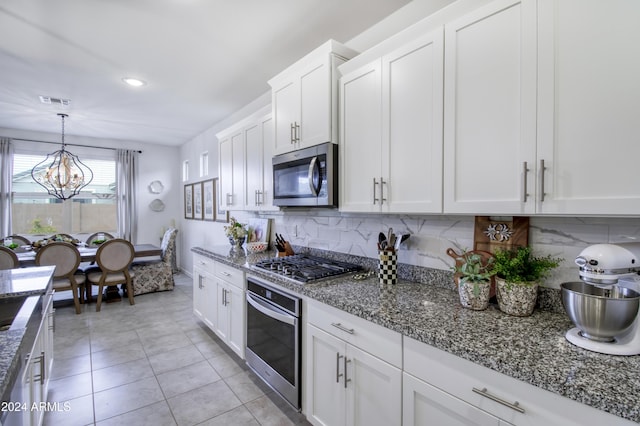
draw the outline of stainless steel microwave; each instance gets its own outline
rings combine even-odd
[[[274,205],[281,206],[338,207],[338,184],[337,180],[338,172],[338,154],[337,145],[332,143],[326,143],[290,152],[273,157],[273,186]]]

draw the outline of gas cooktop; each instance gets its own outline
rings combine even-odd
[[[362,270],[363,268],[358,265],[324,258],[315,256],[299,254],[290,256],[265,259],[256,263],[254,267],[263,271],[286,277],[301,283],[305,283]]]

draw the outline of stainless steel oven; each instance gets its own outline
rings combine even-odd
[[[254,277],[248,277],[246,297],[247,307],[247,330],[245,355],[248,366],[297,410],[301,407],[300,365],[301,343],[301,300],[297,297],[277,289],[265,282]]]
[[[273,157],[273,204],[280,206],[304,206],[327,207],[338,207],[338,156],[337,145],[330,143],[325,143],[319,145],[294,151]]]

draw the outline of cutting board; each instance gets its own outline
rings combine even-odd
[[[482,250],[490,253],[494,253],[499,249],[507,250],[518,247],[528,245],[529,227],[529,217],[504,217],[475,216],[474,243],[474,250]]]

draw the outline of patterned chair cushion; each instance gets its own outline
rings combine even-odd
[[[134,296],[136,295],[160,291],[173,290],[175,285],[173,275],[172,260],[175,255],[175,243],[177,232],[175,228],[169,228],[164,235],[161,247],[163,251],[161,260],[155,261],[146,261],[132,264],[131,269],[135,274],[133,281],[133,290]]]

